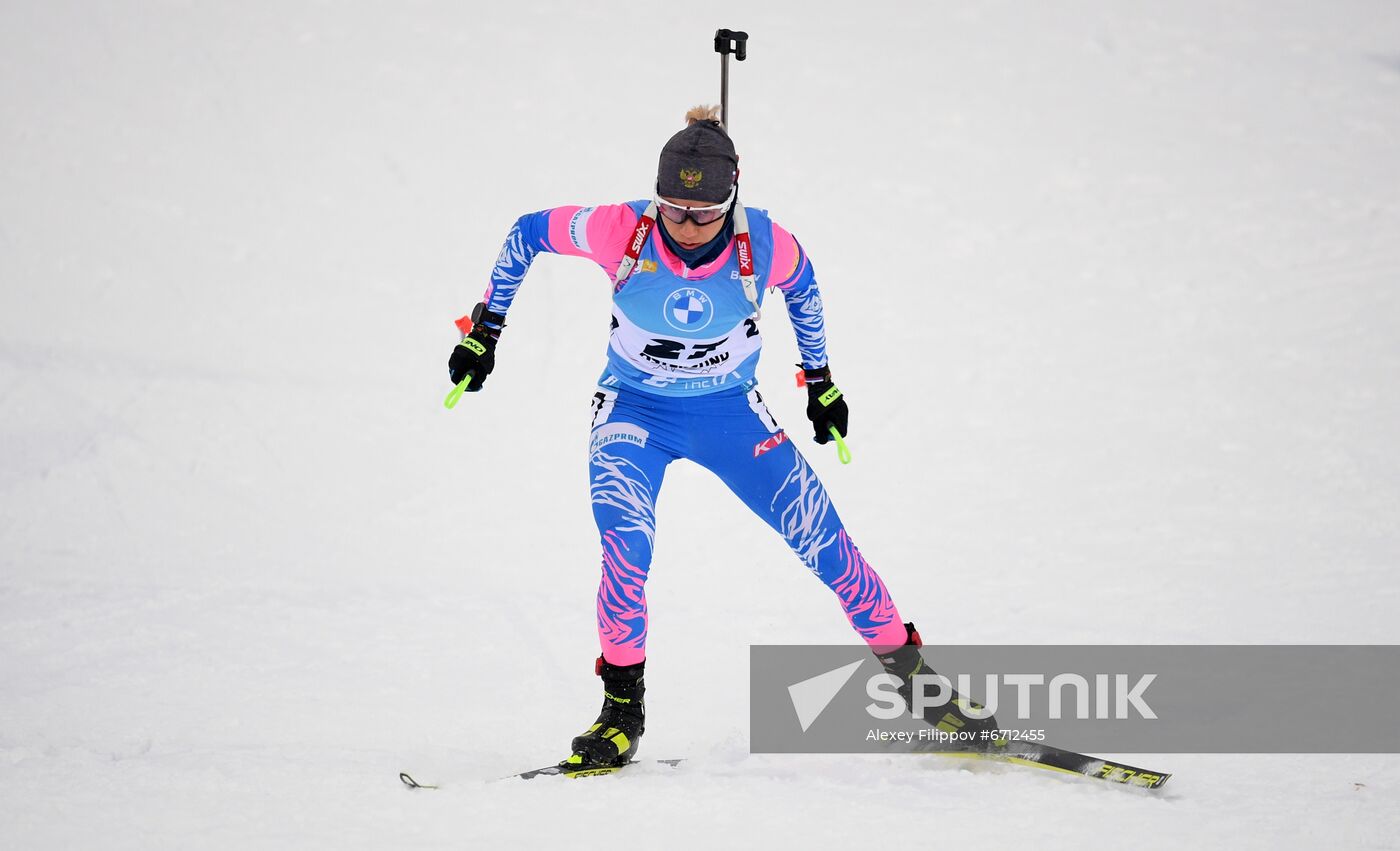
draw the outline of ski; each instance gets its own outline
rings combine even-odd
[[[1090,778],[1123,785],[1159,790],[1173,775],[1033,742],[1012,741],[990,750],[923,750],[920,754],[991,761],[1037,768]],[[618,766],[572,767],[560,763],[500,778],[504,780],[559,776],[571,779],[610,775],[638,765],[663,765],[673,767],[681,763],[681,758],[631,762]],[[439,789],[440,785],[421,783],[407,773],[400,773],[399,779],[410,789]]]
[[[1171,778],[1171,774],[1132,766],[1035,742],[1011,741],[990,750],[962,751],[953,750],[941,751],[933,750],[924,752],[947,756],[988,760],[1038,768],[1103,780],[1108,782],[1151,789],[1161,788]]]
[[[578,778],[598,776],[613,774],[634,766],[648,764],[669,766],[673,767],[683,761],[682,759],[662,759],[653,761],[630,762],[617,766],[574,767],[562,764],[558,764],[513,775],[502,779],[523,779],[528,780],[545,776],[561,776],[569,778]]]
[[[560,776],[572,779],[613,774],[634,766],[643,765],[664,765],[673,767],[684,760],[678,758],[631,762],[618,766],[573,767],[561,764],[555,764],[545,767],[503,777],[497,780],[527,779],[550,776]],[[406,772],[401,772],[398,777],[404,785],[411,789],[439,789],[442,785],[422,783]]]

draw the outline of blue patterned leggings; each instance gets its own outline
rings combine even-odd
[[[907,638],[901,619],[884,585],[847,534],[821,482],[768,411],[757,390],[738,388],[695,397],[660,396],[628,389],[600,388],[595,397],[589,456],[592,506],[602,545],[602,575],[597,600],[598,631],[603,655],[613,665],[630,665],[644,660],[648,618],[644,587],[651,563],[655,533],[655,506],[667,466],[675,459],[688,458],[716,474],[748,507],[780,534],[805,565],[835,593],[853,628],[873,648],[901,646]]]

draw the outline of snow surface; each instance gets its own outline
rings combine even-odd
[[[733,66],[731,124],[743,156],[745,196],[796,232],[815,260],[827,303],[834,368],[853,406],[852,466],[805,442],[855,538],[930,643],[1397,643],[1400,602],[1400,6],[1362,1],[837,3],[84,3],[0,3],[0,847],[189,848],[582,847],[1082,847],[1387,848],[1400,836],[1400,756],[1138,756],[1177,775],[1159,797],[1022,769],[837,756],[748,755],[748,644],[852,640],[831,595],[707,473],[680,463],[668,475],[653,579],[646,756],[691,756],[689,765],[584,782],[488,782],[554,760],[597,709],[593,601],[599,559],[585,490],[588,402],[605,347],[608,286],[587,262],[543,257],[522,289],[487,392],[442,409],[453,320],[475,303],[507,227],[519,213],[563,203],[616,202],[647,193],[658,149],[690,105],[718,97],[710,34],[721,25],[752,32],[750,60]],[[789,386],[796,346],[776,313],[760,375],[778,419],[800,434],[803,398]],[[403,769],[449,785],[435,794],[405,791],[395,777]]]

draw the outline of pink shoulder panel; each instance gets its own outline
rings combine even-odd
[[[635,229],[639,217],[625,204],[591,207],[565,206],[550,210],[548,232],[549,250],[558,254],[586,257],[593,260],[611,273],[621,260],[627,242]]]
[[[773,242],[772,259],[768,275],[767,286],[786,290],[797,280],[805,262],[805,256],[795,238],[775,221],[772,225]]]

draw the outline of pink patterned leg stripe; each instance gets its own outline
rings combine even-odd
[[[597,601],[598,629],[604,657],[612,664],[622,666],[632,665],[644,660],[648,620],[644,586],[647,570],[629,561],[627,544],[617,532],[610,530],[603,534],[603,566]]]
[[[602,451],[594,451],[590,457],[592,505],[602,544],[602,572],[597,599],[597,615],[599,638],[604,657],[614,665],[625,666],[644,661],[648,622],[644,586],[650,566],[655,529],[654,499],[661,473],[657,470],[644,468],[645,458],[629,459]]]
[[[865,560],[842,528],[837,535],[837,550],[844,569],[829,585],[839,599],[853,627],[868,644],[885,652],[904,644],[907,637],[906,631],[890,596],[881,579]]]

